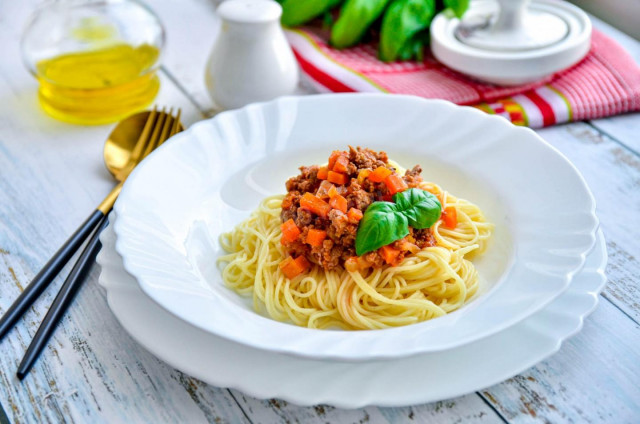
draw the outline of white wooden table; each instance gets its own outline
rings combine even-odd
[[[233,390],[209,386],[162,363],[134,342],[115,320],[97,283],[98,269],[94,270],[32,372],[22,383],[14,376],[18,363],[62,281],[59,277],[0,346],[0,422],[215,422],[248,423],[301,422],[306,423],[423,422],[438,423],[461,422],[594,422],[629,423],[640,421],[640,113],[548,128],[538,133],[565,154],[582,172],[595,195],[610,257],[607,272],[609,281],[600,298],[599,308],[586,320],[583,330],[564,344],[559,353],[522,374],[485,390],[447,401],[402,408],[369,407],[357,410],[342,410],[324,406],[301,408],[279,400],[258,400]],[[46,117],[37,105],[36,83],[21,64],[18,40],[24,23],[36,0],[8,1],[0,2],[0,164],[0,314],[4,312],[51,255],[115,184],[102,164],[101,149],[111,126],[81,127],[58,122]],[[162,89],[156,103],[181,107],[186,125],[213,115],[213,110],[203,84],[204,63],[213,40],[214,4],[211,0],[149,0],[168,28],[168,46],[161,71]],[[596,25],[622,43],[640,63],[640,43],[595,20]]]

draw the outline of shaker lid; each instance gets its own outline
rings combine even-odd
[[[279,19],[282,13],[282,8],[278,3],[272,0],[228,0],[219,5],[216,12],[220,18],[226,21],[242,23],[263,23],[275,21]]]
[[[431,48],[435,57],[449,67],[477,79],[501,85],[516,85],[538,80],[576,64],[586,55],[590,47],[591,23],[587,15],[581,9],[566,2],[551,0],[480,0],[472,2],[462,21],[452,17],[445,11],[435,17],[431,25]]]

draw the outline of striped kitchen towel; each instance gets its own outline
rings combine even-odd
[[[329,47],[327,33],[317,29],[305,28],[287,30],[287,37],[302,70],[319,90],[325,92],[382,92],[417,95],[422,97],[444,99],[462,105],[471,105],[489,113],[503,116],[515,124],[537,128],[572,121],[599,118],[627,112],[640,110],[640,68],[625,50],[613,40],[598,31],[593,30],[591,50],[584,60],[570,69],[562,71],[542,81],[514,87],[501,87],[472,80],[444,66],[428,55],[422,63],[412,62],[383,63],[377,59],[377,45],[366,44],[340,51]]]

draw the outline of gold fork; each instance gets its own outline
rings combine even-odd
[[[160,112],[155,107],[147,116],[142,132],[133,146],[125,141],[132,139],[130,132],[136,132],[137,127],[122,127],[126,129],[119,132],[117,127],[112,133],[105,143],[104,154],[105,164],[110,173],[120,182],[96,209],[105,214],[109,212],[121,190],[125,180],[137,165],[154,150],[169,138],[182,130],[180,122],[181,109],[177,109],[177,115],[173,117],[173,107],[167,113],[164,107]],[[121,142],[124,138],[125,143]]]
[[[106,216],[112,208],[124,182],[134,168],[150,153],[170,137],[183,129],[179,121],[181,111],[177,109],[177,115],[173,117],[173,107],[167,112],[164,107],[160,112],[155,108],[150,112],[142,112],[132,116],[119,123],[111,133],[105,145],[104,152],[105,162],[108,169],[120,183],[115,187],[98,207],[64,244],[45,265],[0,319],[0,340],[16,324],[19,319],[58,274],[88,236],[101,223],[106,225]],[[97,244],[98,229],[94,234],[94,238]],[[141,126],[145,127],[140,131]]]
[[[136,114],[124,121],[114,130],[105,144],[105,162],[109,170],[120,183],[111,192],[87,221],[53,257],[25,290],[0,321],[0,339],[2,335],[2,326],[12,320],[16,320],[32,303],[50,282],[93,228],[97,227],[82,253],[63,284],[32,340],[17,370],[17,377],[22,380],[27,374],[48,342],[62,316],[71,303],[78,289],[88,274],[100,248],[99,235],[108,223],[106,216],[111,209],[126,179],[134,168],[150,153],[173,135],[183,129],[179,121],[180,109],[173,117],[173,108],[166,112],[164,107],[159,113],[155,107],[146,118],[144,129],[130,151],[114,141],[112,136],[120,126],[130,119],[136,119]],[[53,274],[52,272],[62,260],[62,264]],[[86,233],[85,237],[79,237],[80,232]],[[55,266],[50,268],[52,261]],[[88,230],[84,229],[85,226],[89,226]],[[78,245],[72,248],[73,243]]]

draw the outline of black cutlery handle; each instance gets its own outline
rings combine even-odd
[[[17,375],[20,380],[24,378],[36,361],[41,352],[47,344],[57,325],[72,302],[78,290],[86,278],[90,270],[101,247],[99,236],[108,223],[108,218],[104,215],[97,229],[93,234],[62,286],[32,340],[18,368]]]
[[[97,208],[85,221],[45,265],[0,319],[0,341],[9,330],[12,329],[20,318],[53,280],[77,250],[91,232],[106,214]]]

